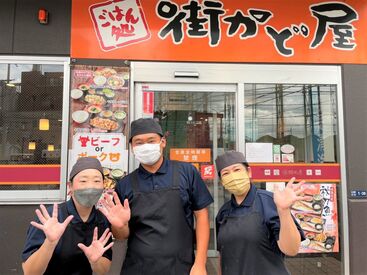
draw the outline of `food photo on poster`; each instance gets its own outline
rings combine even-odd
[[[338,230],[337,193],[336,184],[318,184],[308,183],[304,185],[304,190],[303,194],[307,199],[304,201],[299,201],[293,204],[291,211],[303,230],[306,238],[301,244],[300,253],[318,253],[337,252],[339,251]]]
[[[126,134],[127,130],[126,127],[128,120],[128,111],[129,89],[128,85],[129,81],[129,72],[127,68],[118,68],[83,66],[75,66],[72,70],[72,79],[70,95],[71,99],[71,107],[72,133],[81,132],[120,132]]]
[[[129,110],[129,67],[106,67],[96,66],[74,65],[71,70],[70,108],[69,167],[71,167],[79,157],[95,157],[100,161],[103,167],[104,177],[104,188],[108,192],[114,189],[118,180],[125,176],[128,170],[128,144],[126,136],[129,130],[128,118]]]

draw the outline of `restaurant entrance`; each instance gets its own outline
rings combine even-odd
[[[308,274],[315,272],[326,274],[348,274],[348,247],[345,168],[344,163],[344,149],[343,131],[341,99],[340,68],[336,66],[260,65],[209,64],[180,63],[156,63],[134,62],[131,66],[132,78],[134,82],[132,94],[132,118],[153,117],[159,121],[167,138],[167,145],[165,155],[168,159],[190,162],[197,168],[214,199],[214,203],[210,207],[211,234],[208,256],[212,257],[208,263],[214,263],[218,255],[216,246],[215,217],[222,204],[230,199],[230,195],[223,189],[216,176],[214,161],[217,156],[229,150],[237,150],[243,152],[253,168],[253,183],[259,188],[271,190],[275,184],[283,185],[293,176],[307,179],[308,187],[305,195],[310,196],[310,203],[305,205],[295,205],[291,211],[302,227],[307,236],[297,257],[287,258],[286,263],[292,274]],[[216,275],[217,263],[208,268],[211,273]],[[132,157],[130,161],[131,172],[137,166]]]

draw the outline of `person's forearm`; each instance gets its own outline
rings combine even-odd
[[[290,256],[294,256],[298,253],[300,245],[301,237],[299,232],[293,219],[289,209],[285,210],[278,210],[279,217],[280,221],[280,231],[279,236],[278,245],[281,251],[285,254]]]
[[[102,275],[106,274],[109,270],[111,265],[111,261],[108,259],[104,257],[102,257],[95,263],[90,263],[92,268],[93,272],[94,273],[98,275]]]
[[[29,274],[33,275],[42,274],[46,271],[47,267],[55,249],[57,242],[55,243],[50,243],[46,238],[45,240],[41,247],[35,252],[22,264],[23,270],[25,275]]]
[[[130,232],[128,224],[127,224],[120,228],[113,226],[112,227],[112,233],[114,237],[115,238],[119,240],[124,240],[128,238]]]
[[[195,261],[195,264],[200,264],[205,266],[207,259],[207,253],[209,241],[210,233],[210,226],[208,214],[208,210],[206,208],[195,212],[196,220],[196,231],[197,249]]]

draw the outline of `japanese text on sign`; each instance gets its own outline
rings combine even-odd
[[[125,148],[126,144],[126,137],[122,134],[89,133],[79,133],[73,136],[73,154],[75,160],[81,157],[90,157],[97,158],[101,162],[103,167],[117,168],[124,169],[124,171],[127,171],[128,154]]]
[[[186,162],[211,162],[211,150],[207,148],[171,148],[170,151],[170,159],[172,160],[176,160]]]
[[[274,46],[279,54],[286,57],[294,55],[294,49],[286,45],[287,41],[296,36],[308,37],[311,33],[310,27],[303,23],[286,26],[282,29],[277,29],[271,25],[271,18],[275,16],[270,10],[254,9],[248,9],[248,14],[244,14],[243,10],[237,10],[232,14],[227,14],[223,2],[219,1],[203,1],[201,5],[198,1],[194,1],[190,0],[187,4],[180,6],[171,1],[161,1],[157,4],[156,11],[159,17],[167,21],[166,25],[159,31],[159,37],[163,40],[170,36],[175,44],[180,44],[183,42],[186,29],[186,36],[193,38],[203,38],[208,37],[208,42],[211,47],[215,47],[219,45],[221,40],[222,32],[225,32],[228,37],[238,36],[242,40],[249,39],[257,36],[260,26],[264,26],[265,33],[273,42]],[[310,14],[317,19],[317,27],[313,34],[313,39],[308,48],[317,48],[323,41],[329,30],[333,36],[332,48],[342,50],[353,50],[356,46],[354,39],[354,32],[355,28],[351,23],[358,19],[358,14],[354,9],[345,3],[336,2],[318,3],[310,6]]]
[[[131,1],[131,0],[125,1],[111,1],[97,4],[90,7],[90,12],[97,37],[98,37],[101,48],[106,51],[111,50],[118,47],[122,47],[130,44],[149,39],[150,33],[146,23],[143,11],[140,7],[140,4],[138,0]]]

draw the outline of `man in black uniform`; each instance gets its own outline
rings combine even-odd
[[[80,158],[73,167],[70,174],[70,183],[71,199],[66,202],[59,205],[55,204],[47,209],[43,204],[36,211],[38,218],[37,222],[32,221],[27,233],[26,243],[22,254],[24,274],[51,274],[80,275],[103,274],[107,273],[110,267],[112,258],[112,248],[110,225],[105,217],[100,212],[95,209],[95,205],[101,196],[103,191],[103,170],[99,160],[92,158]]]
[[[117,185],[113,203],[107,195],[105,205],[101,210],[109,220],[115,237],[119,239],[128,239],[128,245],[126,257],[120,274],[129,275],[206,275],[205,268],[209,238],[209,220],[207,207],[213,200],[207,188],[196,169],[191,164],[173,161],[164,158],[162,154],[166,144],[160,125],[152,118],[133,121],[131,125],[130,141],[135,158],[140,162],[140,167],[121,180]],[[194,254],[194,244],[195,234],[197,249],[196,258]],[[196,222],[196,233],[194,229],[194,215]]]

